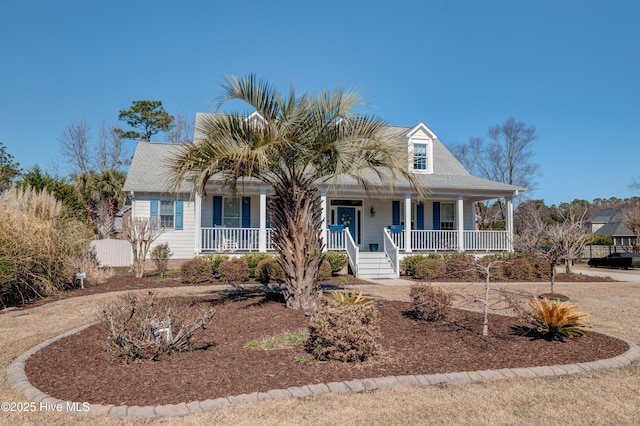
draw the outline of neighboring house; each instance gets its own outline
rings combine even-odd
[[[588,225],[595,236],[608,236],[612,237],[614,246],[633,247],[636,243],[636,239],[634,234],[631,229],[626,226],[623,219],[622,206],[619,206],[611,208],[603,209],[590,216],[586,221],[587,227]]]
[[[381,181],[374,196],[369,195],[353,180],[346,178],[338,179],[338,183],[321,186],[323,227],[327,250],[346,250],[353,271],[362,278],[397,277],[399,260],[409,254],[433,252],[487,252],[512,250],[513,220],[513,198],[526,189],[471,176],[424,123],[411,127],[388,127],[389,135],[406,142],[409,166],[428,190],[427,198],[419,198],[406,181],[396,182],[393,192]],[[214,176],[208,183],[205,194],[191,196],[192,188],[185,184],[179,197],[166,193],[167,172],[163,165],[179,146],[161,143],[139,142],[124,187],[132,201],[132,217],[152,217],[170,229],[155,243],[168,243],[176,259],[187,259],[199,254],[214,252],[226,253],[273,252],[269,219],[269,197],[271,188],[259,182],[248,179],[238,184],[239,194],[223,193]],[[474,202],[503,198],[506,203],[506,231],[476,231]]]

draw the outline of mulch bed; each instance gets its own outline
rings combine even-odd
[[[275,350],[247,349],[243,347],[247,342],[305,329],[308,319],[301,311],[286,308],[282,301],[267,295],[230,296],[213,294],[201,298],[201,303],[215,305],[215,314],[210,326],[197,337],[195,351],[164,356],[157,360],[126,365],[109,363],[103,337],[97,325],[45,347],[29,359],[26,370],[29,379],[34,386],[55,398],[72,401],[120,405],[148,405],[171,404],[312,384],[395,375],[425,374],[587,362],[617,356],[629,348],[620,340],[596,333],[561,342],[529,338],[516,331],[517,319],[493,314],[490,319],[490,336],[481,336],[482,323],[481,314],[455,309],[448,320],[436,323],[414,320],[405,314],[412,306],[404,302],[387,301],[379,308],[383,352],[374,359],[359,363],[315,362],[302,346]]]

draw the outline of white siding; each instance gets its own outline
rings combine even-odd
[[[151,251],[156,245],[167,243],[173,255],[170,259],[190,259],[194,257],[195,253],[195,202],[187,199],[182,199],[183,203],[183,230],[171,230],[164,233],[151,245]],[[169,199],[171,198],[146,194],[144,195],[136,194],[133,210],[136,218],[150,217],[150,201],[154,199]]]

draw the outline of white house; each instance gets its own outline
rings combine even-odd
[[[398,261],[407,254],[433,252],[477,252],[511,251],[513,230],[513,200],[523,188],[471,176],[424,123],[411,127],[388,127],[389,135],[405,142],[407,146],[407,161],[428,192],[427,198],[420,198],[407,182],[396,182],[392,192],[382,182],[374,197],[367,194],[354,180],[342,179],[339,184],[321,186],[325,245],[328,250],[347,251],[353,271],[362,278],[380,278],[398,276]],[[214,177],[208,183],[205,193],[191,197],[192,189],[185,185],[180,196],[166,192],[167,170],[164,163],[179,147],[163,143],[138,142],[124,188],[132,200],[132,217],[154,217],[169,229],[155,243],[168,243],[176,259],[188,259],[200,254],[213,252],[236,253],[273,251],[269,221],[269,202],[270,188],[257,181],[246,180],[238,184],[239,194],[224,193]],[[474,202],[504,198],[506,210],[506,231],[479,231],[475,229],[475,215]]]

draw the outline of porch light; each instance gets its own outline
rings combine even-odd
[[[374,217],[376,213],[376,212],[373,206],[372,206],[370,210],[370,213],[371,217]]]

